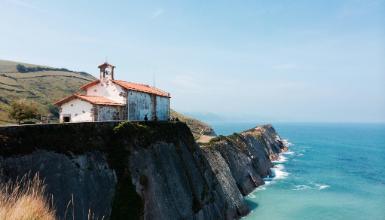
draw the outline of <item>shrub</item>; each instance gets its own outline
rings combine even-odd
[[[60,114],[60,112],[59,107],[51,104],[48,106],[49,113],[50,112],[54,118],[59,118]]]
[[[21,64],[18,64],[16,67],[17,71],[21,73],[25,73],[28,72],[28,68],[25,66]]]
[[[44,67],[40,66],[30,67],[20,64],[17,64],[16,67],[17,71],[21,73],[35,72],[42,71],[59,71],[70,72],[74,72],[65,68],[60,68]]]
[[[11,103],[11,106],[9,110],[9,114],[10,118],[14,119],[20,124],[21,121],[28,119],[35,119],[39,116],[39,112],[38,108],[37,103],[23,99],[19,100],[17,100]]]

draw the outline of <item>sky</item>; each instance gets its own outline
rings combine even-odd
[[[221,120],[279,122],[385,122],[385,0],[328,0],[226,1],[222,0],[170,1],[87,1],[73,0],[61,1],[39,0],[0,0],[0,59],[11,60],[88,72],[98,77],[97,66],[106,60],[116,66],[115,78],[154,85],[171,93],[171,107],[179,111],[193,115],[207,116]]]

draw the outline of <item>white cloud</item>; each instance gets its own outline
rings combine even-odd
[[[159,8],[153,12],[151,16],[152,19],[153,17],[153,19],[158,17],[165,13],[164,9],[160,8]]]

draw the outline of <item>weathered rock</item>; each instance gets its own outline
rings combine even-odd
[[[89,208],[97,216],[114,219],[236,219],[248,213],[249,209],[242,196],[252,191],[257,186],[263,184],[262,177],[269,175],[271,164],[270,158],[280,152],[283,146],[272,127],[267,126],[251,130],[227,137],[216,138],[202,148],[197,145],[189,129],[184,123],[176,122],[138,123],[128,122],[120,124],[113,122],[102,123],[82,123],[5,127],[0,128],[0,181],[14,180],[26,174],[39,172],[40,176],[45,179],[48,194],[53,196],[58,217],[63,218],[66,212],[72,214],[72,210],[68,210],[67,205],[73,196],[74,207],[73,211],[76,219],[83,219],[87,216]]]
[[[89,211],[93,213],[96,218],[108,217],[111,211],[111,205],[117,180],[114,171],[109,168],[105,155],[97,151],[93,152],[87,152],[81,155],[66,155],[44,150],[38,150],[30,154],[8,157],[0,157],[0,166],[3,174],[0,177],[0,181],[5,182],[9,180],[14,180],[23,176],[29,173],[32,177],[37,172],[46,184],[46,191],[49,195],[53,195],[53,200],[58,216],[64,217],[66,213],[66,219],[72,219],[74,213],[75,219],[87,219]]]
[[[221,163],[211,167],[216,170],[220,169],[224,170],[228,167],[231,172],[231,177],[228,177],[227,182],[233,177],[240,191],[243,195],[247,195],[257,187],[264,184],[263,178],[271,175],[270,168],[273,166],[270,159],[277,158],[279,153],[284,149],[284,147],[279,137],[272,126],[267,125],[262,127],[258,127],[250,130],[224,137],[224,136],[212,139],[208,144],[203,145],[203,150],[209,161],[224,160],[225,163],[221,162]],[[221,155],[213,156],[215,151]],[[222,178],[217,176],[218,180]]]

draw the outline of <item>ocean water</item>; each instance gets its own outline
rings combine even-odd
[[[266,184],[256,190],[246,197],[246,201],[252,209],[251,213],[243,219],[298,220],[302,219],[327,220],[385,220],[385,124],[273,124],[282,138],[287,139],[291,144],[289,152],[282,155],[281,159],[275,162],[273,170],[276,174],[275,178],[266,180]],[[218,134],[228,134],[250,128],[256,125],[249,123],[213,123],[214,128]]]

